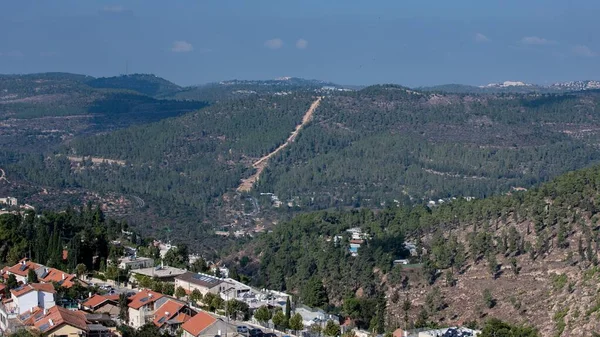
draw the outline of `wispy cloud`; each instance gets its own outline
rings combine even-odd
[[[521,39],[520,43],[526,45],[548,45],[557,44],[557,42],[553,40],[550,40],[536,36],[526,36]]]
[[[0,57],[4,57],[19,58],[24,56],[24,55],[21,51],[17,50],[10,50],[12,51],[0,52]]]
[[[264,42],[264,46],[270,49],[277,50],[275,49],[279,49],[283,46],[283,42],[282,39],[278,38],[273,38],[275,39],[271,39]]]
[[[474,37],[475,42],[480,43],[484,43],[492,41],[485,35],[481,33],[476,33]]]
[[[582,45],[577,45],[572,48],[572,52],[576,55],[586,57],[594,57],[598,55],[599,54],[591,50],[588,46]]]
[[[306,49],[308,46],[308,41],[304,39],[300,38],[302,39],[297,40],[296,43],[296,48],[299,49]]]
[[[180,40],[178,41],[174,41],[172,46],[171,51],[177,53],[182,53],[189,52],[193,51],[193,47],[191,43],[190,43],[186,41]]]

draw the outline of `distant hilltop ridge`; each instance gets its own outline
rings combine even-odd
[[[590,80],[583,80],[581,81],[576,81],[558,82],[548,85],[537,85],[520,81],[505,81],[501,83],[492,83],[482,86],[478,86],[481,88],[498,88],[521,87],[536,87],[563,90],[581,90],[596,89],[600,89],[600,81]]]

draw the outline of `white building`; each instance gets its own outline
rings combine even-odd
[[[118,267],[121,269],[126,269],[128,268],[132,270],[154,267],[154,261],[152,258],[142,257],[138,257],[134,256],[123,257],[119,259],[119,263]]]
[[[198,273],[187,272],[183,274],[175,277],[175,288],[182,287],[186,292],[190,293],[196,289],[200,291],[203,295],[210,292],[211,293],[218,294],[229,286],[223,282],[223,280],[210,275]]]
[[[32,311],[36,308],[40,308],[45,310],[55,306],[55,296],[56,292],[52,284],[48,283],[34,283],[32,284],[27,284],[11,290],[11,295],[10,299],[4,300],[0,306],[0,328],[4,331],[8,329],[10,324],[10,320],[17,318],[17,315]]]

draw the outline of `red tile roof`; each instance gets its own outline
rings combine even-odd
[[[116,302],[104,296],[96,294],[95,295],[83,302],[82,305],[86,307],[94,309],[106,302]]]
[[[115,293],[115,294],[108,295],[104,295],[104,297],[111,301],[117,302],[119,299],[120,295]]]
[[[163,326],[167,320],[169,320],[179,313],[179,312],[184,306],[184,305],[173,300],[168,300],[156,310],[155,314],[155,318],[153,322],[159,328]]]
[[[58,306],[54,306],[48,310],[47,314],[41,319],[34,323],[34,326],[39,329],[42,333],[46,334],[58,327],[64,325],[68,325],[82,330],[87,331],[87,321],[85,317],[85,313],[79,310],[73,311]]]
[[[131,301],[128,306],[134,309],[138,309],[145,305],[150,304],[154,302],[164,296],[160,293],[149,290],[145,289],[130,297],[129,300]]]
[[[201,332],[205,330],[209,327],[216,322],[216,319],[212,316],[205,312],[201,311],[182,325],[183,329],[194,336],[198,336]]]
[[[26,277],[30,269],[36,270],[41,266],[37,264],[25,258],[26,259],[23,259],[17,264],[11,267],[8,267],[7,271],[10,273],[21,276]]]
[[[31,291],[35,290],[40,291],[51,293],[55,293],[54,287],[52,284],[46,283],[48,284],[40,283],[34,283],[30,284],[26,284],[14,289],[11,289],[11,293],[16,297],[18,297],[30,292]]]
[[[60,270],[53,268],[49,268],[47,274],[40,280],[48,283],[52,282],[56,282],[60,285],[66,288],[69,288],[73,286],[75,282],[76,276],[71,274],[66,273]]]
[[[184,313],[180,313],[172,320],[178,321],[180,323],[184,323],[188,321],[188,320],[192,318],[193,317]]]
[[[35,307],[22,314],[18,317],[22,324],[25,325],[30,326],[34,324],[35,322],[36,316],[39,317],[38,314],[42,314],[40,315],[43,316],[43,309],[39,307]]]
[[[29,285],[35,289],[36,290],[51,293],[56,293],[53,284],[49,283],[33,283]]]

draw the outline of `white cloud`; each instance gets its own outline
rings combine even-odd
[[[528,37],[523,37],[520,42],[523,44],[528,45],[548,45],[555,44],[558,42],[535,36],[526,36]]]
[[[308,45],[308,41],[302,38],[296,41],[296,48],[301,49],[306,49]]]
[[[481,33],[476,33],[474,37],[475,42],[480,43],[490,42],[491,41],[488,37]]]
[[[107,6],[103,8],[104,13],[105,12],[116,13],[121,13],[127,10],[122,6],[120,5],[114,5],[112,6]]]
[[[275,39],[268,40],[264,42],[265,47],[275,50],[276,49],[280,49],[283,45],[283,41],[279,38],[273,38]]]
[[[591,50],[588,46],[582,45],[577,45],[572,48],[572,52],[577,55],[585,57],[594,57],[598,55],[597,53]]]
[[[189,52],[193,51],[193,47],[192,44],[186,41],[181,40],[179,41],[174,41],[171,50],[172,52],[181,53]]]

